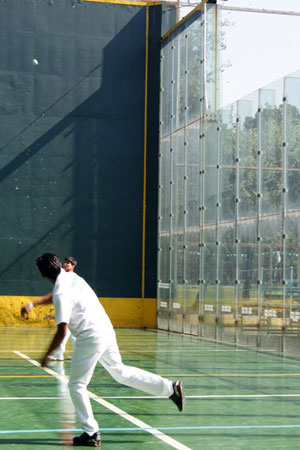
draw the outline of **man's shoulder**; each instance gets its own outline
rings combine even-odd
[[[75,273],[67,273],[63,268],[57,278],[54,288],[53,293],[57,291],[62,289],[63,287],[68,286],[72,283],[72,281],[76,275]]]

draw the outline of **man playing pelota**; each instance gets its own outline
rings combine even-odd
[[[48,356],[58,347],[64,338],[69,327],[72,334],[76,337],[76,341],[72,357],[69,382],[70,395],[84,432],[82,435],[73,439],[73,445],[88,446],[100,446],[101,442],[98,424],[94,418],[89,397],[87,391],[87,387],[92,377],[97,361],[107,370],[114,379],[120,383],[156,396],[168,396],[176,405],[181,412],[184,407],[185,398],[181,381],[174,382],[170,380],[143,370],[123,364],[117,343],[115,332],[109,318],[94,292],[84,279],[73,272],[67,273],[62,267],[61,262],[57,256],[48,252],[37,258],[36,262],[42,277],[50,281],[54,286],[52,299],[46,299],[43,304],[52,302],[54,305],[57,330],[49,347],[41,362],[43,368],[46,364]],[[27,304],[21,311],[22,315],[28,312]],[[42,303],[40,298],[37,302],[32,302],[32,307]]]

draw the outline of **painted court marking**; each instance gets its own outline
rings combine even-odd
[[[9,401],[12,400],[58,400],[67,398],[65,397],[61,397],[57,396],[59,397],[0,397],[0,401],[3,400]]]
[[[169,378],[173,377],[178,378],[193,377],[197,378],[198,377],[250,377],[248,378],[255,377],[299,377],[300,373],[265,373],[263,374],[245,373],[235,374],[225,373],[216,374],[218,373],[210,374],[201,374],[197,373],[191,374],[180,374],[160,374],[160,376],[165,377],[169,377]],[[0,379],[5,378],[49,378],[54,376],[59,379],[60,375],[48,368],[43,369],[49,373],[49,375],[0,375]],[[111,378],[110,375],[102,374],[104,375],[99,375],[95,374],[93,378]],[[16,350],[14,353],[19,354]]]
[[[190,448],[182,444],[170,437],[161,432],[159,428],[153,428],[148,425],[144,422],[127,413],[123,410],[111,404],[107,401],[103,399],[88,391],[89,396],[95,401],[100,404],[106,408],[119,415],[126,420],[130,422],[140,428],[134,428],[148,432],[172,447],[178,450],[191,450]],[[57,378],[66,383],[68,382],[67,377],[59,374],[52,370],[47,367],[42,368],[40,364],[37,361],[33,360],[26,355],[18,351],[13,352],[32,364]]]
[[[237,374],[233,373],[217,373],[209,374],[211,373],[205,374],[200,374],[202,373],[198,374],[161,374],[161,376],[166,377],[180,377],[178,378],[187,377],[279,377],[300,376],[300,373],[263,373],[265,374],[257,373],[241,373]]]
[[[248,398],[246,399],[267,398],[286,398],[290,397],[291,398],[295,397],[296,398],[300,397],[300,392],[299,394],[295,393],[296,394],[245,394],[207,395],[196,395],[186,396],[187,399],[227,399],[225,398],[234,399],[240,399]],[[104,396],[100,399],[113,400],[115,399],[120,400],[163,400],[169,398],[164,396],[127,396]],[[0,397],[0,401],[3,400],[9,401],[12,400],[55,400],[64,399],[67,397],[56,396],[58,397]]]
[[[137,427],[131,428],[101,428],[101,432],[135,431],[146,431],[150,433],[154,431],[156,432],[160,430],[170,431],[183,430],[224,430],[255,429],[300,429],[300,424],[295,424],[293,425],[243,425],[221,426],[195,426],[173,427],[158,427],[154,429],[150,427],[138,428]],[[61,432],[59,433],[68,432],[78,432],[83,431],[80,429],[50,429],[46,430],[1,430],[0,434],[11,434],[34,433],[46,433]],[[182,446],[176,448],[192,450],[187,447],[180,444]],[[157,434],[154,435],[157,437]]]
[[[185,349],[185,352],[191,353],[212,352],[210,353],[219,352],[226,352],[230,353],[232,352],[236,353],[239,352],[243,352],[247,353],[250,351],[247,349],[243,349],[239,348],[233,349],[226,349],[204,348],[200,348],[198,349],[188,349],[190,350]],[[154,349],[156,350],[148,349],[143,349],[141,346],[141,349],[128,349],[124,350],[120,349],[120,353],[126,353],[130,352],[137,353],[178,353],[178,349]],[[274,353],[278,351],[274,350],[269,350],[253,348],[250,348],[250,350],[254,350],[256,354],[257,353],[269,353],[273,352]],[[24,349],[23,351],[27,353],[43,353],[45,349]],[[11,353],[10,349],[6,350],[1,350],[0,353]]]
[[[50,375],[2,375],[0,376],[1,380],[3,378],[48,378],[53,377]]]
[[[201,349],[185,349],[185,352],[190,353],[212,352],[248,352],[248,350],[244,349],[232,349],[228,350],[224,349],[203,349],[199,348]],[[165,350],[163,349],[149,350],[145,350],[141,348],[140,350],[132,349],[128,349],[124,350],[124,352],[141,353],[178,353],[178,349]]]

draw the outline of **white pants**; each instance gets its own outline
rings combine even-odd
[[[57,356],[55,357],[62,356],[65,352],[65,350],[68,339],[71,337],[72,348],[74,349],[76,339],[71,333],[69,329],[67,329],[67,331],[66,335],[61,343],[57,348],[53,354],[53,356]]]
[[[158,396],[170,396],[173,392],[172,381],[146,371],[134,367],[123,365],[116,340],[115,335],[111,335],[100,342],[85,341],[78,338],[73,352],[72,359],[69,383],[70,394],[77,414],[85,432],[91,435],[99,430],[98,424],[94,418],[89,397],[87,393],[87,387],[92,377],[97,361],[107,370],[114,379],[120,383],[143,391],[150,394]]]

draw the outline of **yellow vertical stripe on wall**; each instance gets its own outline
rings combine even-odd
[[[146,192],[147,170],[147,117],[148,95],[148,56],[149,22],[149,9],[147,6],[146,11],[146,38],[145,61],[145,90],[144,113],[144,165],[143,188],[143,218],[142,241],[142,269],[141,292],[141,296],[143,300],[145,296],[145,254],[146,232]]]

